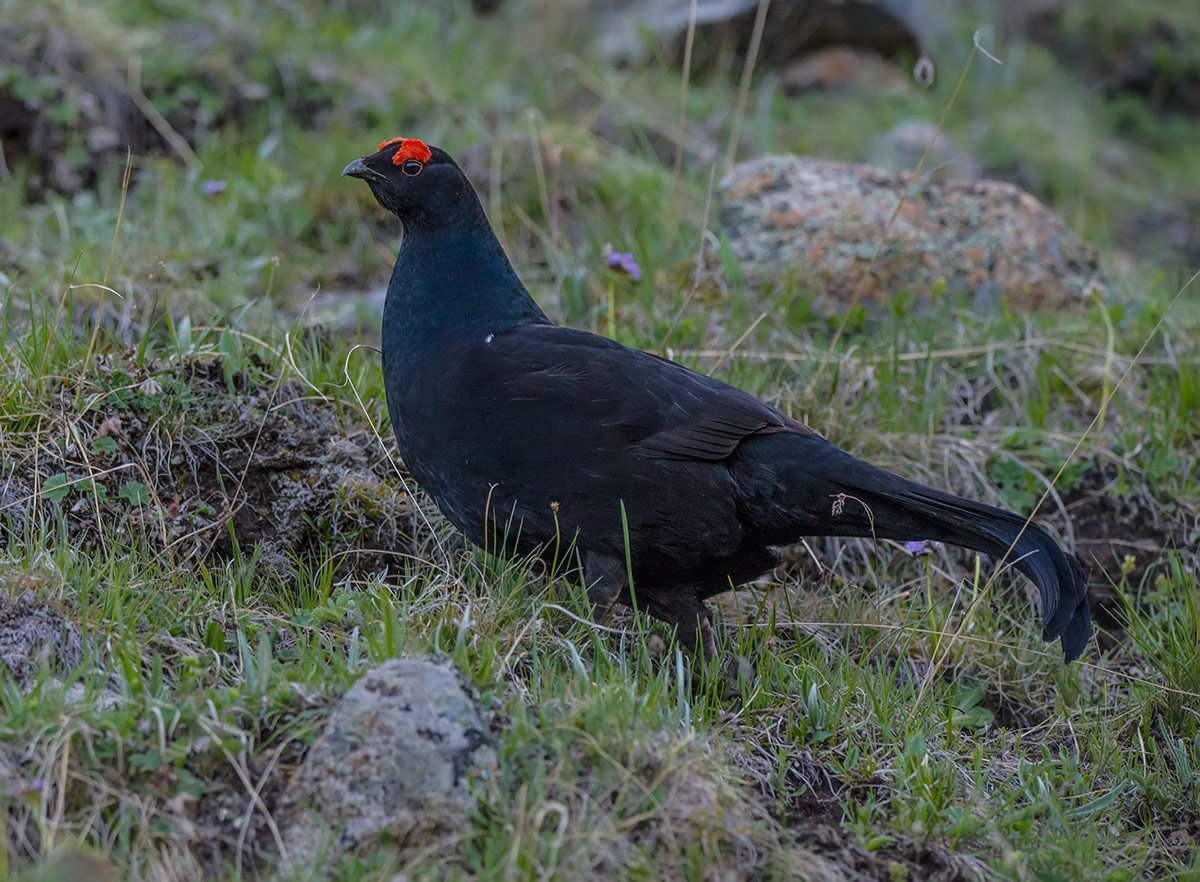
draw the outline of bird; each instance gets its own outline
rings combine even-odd
[[[783,411],[729,384],[601,335],[556,324],[537,304],[510,263],[467,176],[446,151],[415,138],[390,138],[341,172],[366,182],[378,203],[400,221],[404,232],[386,293],[380,340],[386,403],[400,456],[417,483],[471,543],[500,555],[559,555],[569,547],[598,620],[617,604],[641,609],[674,628],[678,644],[705,662],[719,658],[709,599],[772,572],[785,549],[808,537],[854,537],[902,541],[933,540],[1010,560],[1039,589],[1044,641],[1059,641],[1067,662],[1081,656],[1093,632],[1086,585],[1078,563],[1046,531],[1019,514],[922,485],[858,459]]]

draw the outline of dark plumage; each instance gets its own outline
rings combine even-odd
[[[366,180],[378,201],[403,221],[405,233],[389,286],[383,319],[383,367],[389,412],[401,454],[412,473],[445,514],[472,542],[501,552],[524,553],[575,540],[592,600],[604,611],[614,602],[631,602],[626,575],[626,528],[638,604],[677,628],[682,641],[711,655],[715,648],[704,599],[770,571],[777,559],[775,548],[812,535],[936,540],[1008,558],[1037,585],[1041,596],[1045,640],[1059,639],[1068,660],[1079,657],[1092,632],[1084,579],[1076,562],[1043,531],[1016,514],[921,486],[852,457],[804,425],[734,387],[597,335],[556,325],[539,309],[515,273],[495,237],[470,182],[448,154],[417,141],[395,139],[342,172]]]

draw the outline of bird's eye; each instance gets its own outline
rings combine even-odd
[[[409,159],[402,164],[401,169],[406,175],[413,176],[419,175],[423,168],[423,163],[414,159]]]

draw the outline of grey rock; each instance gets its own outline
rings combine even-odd
[[[0,594],[0,670],[7,669],[19,686],[24,687],[43,664],[58,672],[65,672],[78,665],[82,658],[82,643],[78,628],[58,610],[29,591],[14,601]]]
[[[997,181],[919,181],[872,166],[793,156],[770,156],[737,165],[721,183],[721,224],[749,282],[785,284],[793,281],[818,286],[822,291],[816,306],[829,314],[841,311],[861,288],[863,305],[881,304],[898,291],[905,290],[928,302],[927,294],[944,286],[950,293],[968,293],[975,308],[990,309],[1001,298],[1017,309],[1080,305],[1095,287],[1103,294],[1107,288],[1094,248],[1073,235],[1062,221],[1031,195],[1009,183]],[[886,238],[887,225],[905,192],[907,196]],[[883,247],[877,262],[871,260],[882,241]]]
[[[497,761],[473,692],[453,665],[444,659],[410,657],[386,662],[364,676],[337,702],[323,733],[288,786],[280,813],[282,837],[292,866],[300,868],[345,852],[366,853],[384,836],[407,850],[450,839],[466,827],[474,798],[469,782],[490,775]]]
[[[882,135],[865,150],[862,158],[865,162],[896,173],[914,171],[928,148],[928,155],[922,168],[922,176],[935,180],[946,180],[951,178],[968,179],[977,178],[981,173],[981,165],[975,157],[952,141],[945,132],[938,133],[936,124],[928,120],[908,119],[898,123]]]
[[[82,683],[75,683],[65,691],[63,698],[64,702],[69,705],[79,706],[86,703],[96,710],[105,711],[118,707],[124,702],[123,696],[116,690],[107,686],[103,687],[89,697],[88,691]]]
[[[595,20],[601,54],[608,60],[622,62],[638,59],[646,53],[645,37],[649,35],[661,42],[674,40],[687,29],[691,12],[691,0],[613,0],[606,2],[589,3],[590,16]],[[730,20],[755,9],[758,0],[697,0],[696,22],[698,27]]]
[[[386,297],[386,285],[381,285],[363,290],[337,290],[321,292],[305,305],[302,315],[303,322],[309,326],[319,325],[337,332],[365,332],[368,337],[377,337]]]

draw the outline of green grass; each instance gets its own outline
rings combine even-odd
[[[707,278],[689,299],[710,174],[703,147],[724,151],[737,83],[712,76],[690,83],[688,114],[695,144],[678,187],[659,152],[674,139],[680,73],[672,69],[605,70],[566,36],[566,22],[514,12],[492,22],[414,4],[225,1],[205,12],[194,4],[101,1],[87,14],[52,5],[42,18],[92,41],[99,69],[118,69],[123,46],[141,54],[143,89],[174,125],[200,116],[189,159],[166,152],[137,158],[125,193],[123,155],[106,156],[94,189],[30,197],[28,164],[0,185],[0,505],[0,597],[34,594],[78,624],[83,662],[0,681],[0,875],[47,879],[72,860],[110,862],[120,879],[258,878],[272,867],[273,838],[247,787],[272,804],[338,695],[372,664],[410,651],[446,653],[476,686],[498,743],[499,775],[479,785],[477,807],[450,863],[411,860],[387,848],[340,864],[336,879],[449,878],[680,878],[784,878],[851,866],[872,878],[920,878],[940,867],[953,879],[1200,878],[1200,641],[1195,548],[1200,489],[1200,310],[1194,288],[1175,300],[1190,267],[1118,252],[1115,233],[1131,213],[1166,200],[1197,198],[1199,123],[1101,97],[1043,48],[1013,42],[1000,69],[977,58],[947,125],[992,170],[1016,173],[1104,254],[1119,295],[1074,314],[973,314],[956,302],[922,314],[901,300],[879,314],[855,314],[827,357],[838,323],[815,313],[811,289],[752,290],[720,248],[706,249]],[[311,539],[283,564],[196,506],[195,525],[220,553],[190,555],[161,536],[177,519],[167,493],[235,431],[237,402],[255,430],[307,407],[357,446],[392,445],[370,324],[352,334],[309,327],[303,309],[316,293],[365,290],[386,281],[399,231],[340,169],[385,136],[423,136],[463,159],[520,271],[548,312],[573,324],[607,333],[610,291],[619,340],[656,349],[667,336],[674,356],[770,400],[857,454],[935,485],[1028,511],[1063,467],[1041,513],[1062,534],[1067,512],[1115,578],[1099,621],[1106,632],[1078,666],[1041,642],[1026,584],[1005,574],[976,602],[992,575],[989,562],[943,549],[915,559],[892,543],[810,542],[794,550],[772,580],[721,604],[723,648],[748,658],[754,675],[731,701],[713,671],[693,674],[657,624],[629,616],[610,631],[589,627],[580,586],[471,550],[381,455],[376,496],[334,495],[337,517],[312,512]],[[849,159],[900,118],[940,116],[970,47],[971,20],[955,21],[934,89],[787,99],[757,80],[743,134],[757,152],[792,151]],[[410,545],[379,568],[354,568],[347,550],[372,541],[381,522],[397,523]],[[159,35],[171,20],[208,28],[217,48],[194,59]],[[1134,166],[1119,174],[1096,165],[1137,113]],[[633,251],[645,274],[638,285],[606,274],[604,244]],[[227,107],[232,89],[261,82],[267,97]],[[100,430],[112,415],[139,429],[135,438]],[[205,196],[204,180],[225,181],[224,194]],[[246,388],[285,396],[255,404]],[[10,500],[15,474],[30,492]],[[25,6],[0,0],[18,22]],[[1112,505],[1088,501],[1101,486]]]

